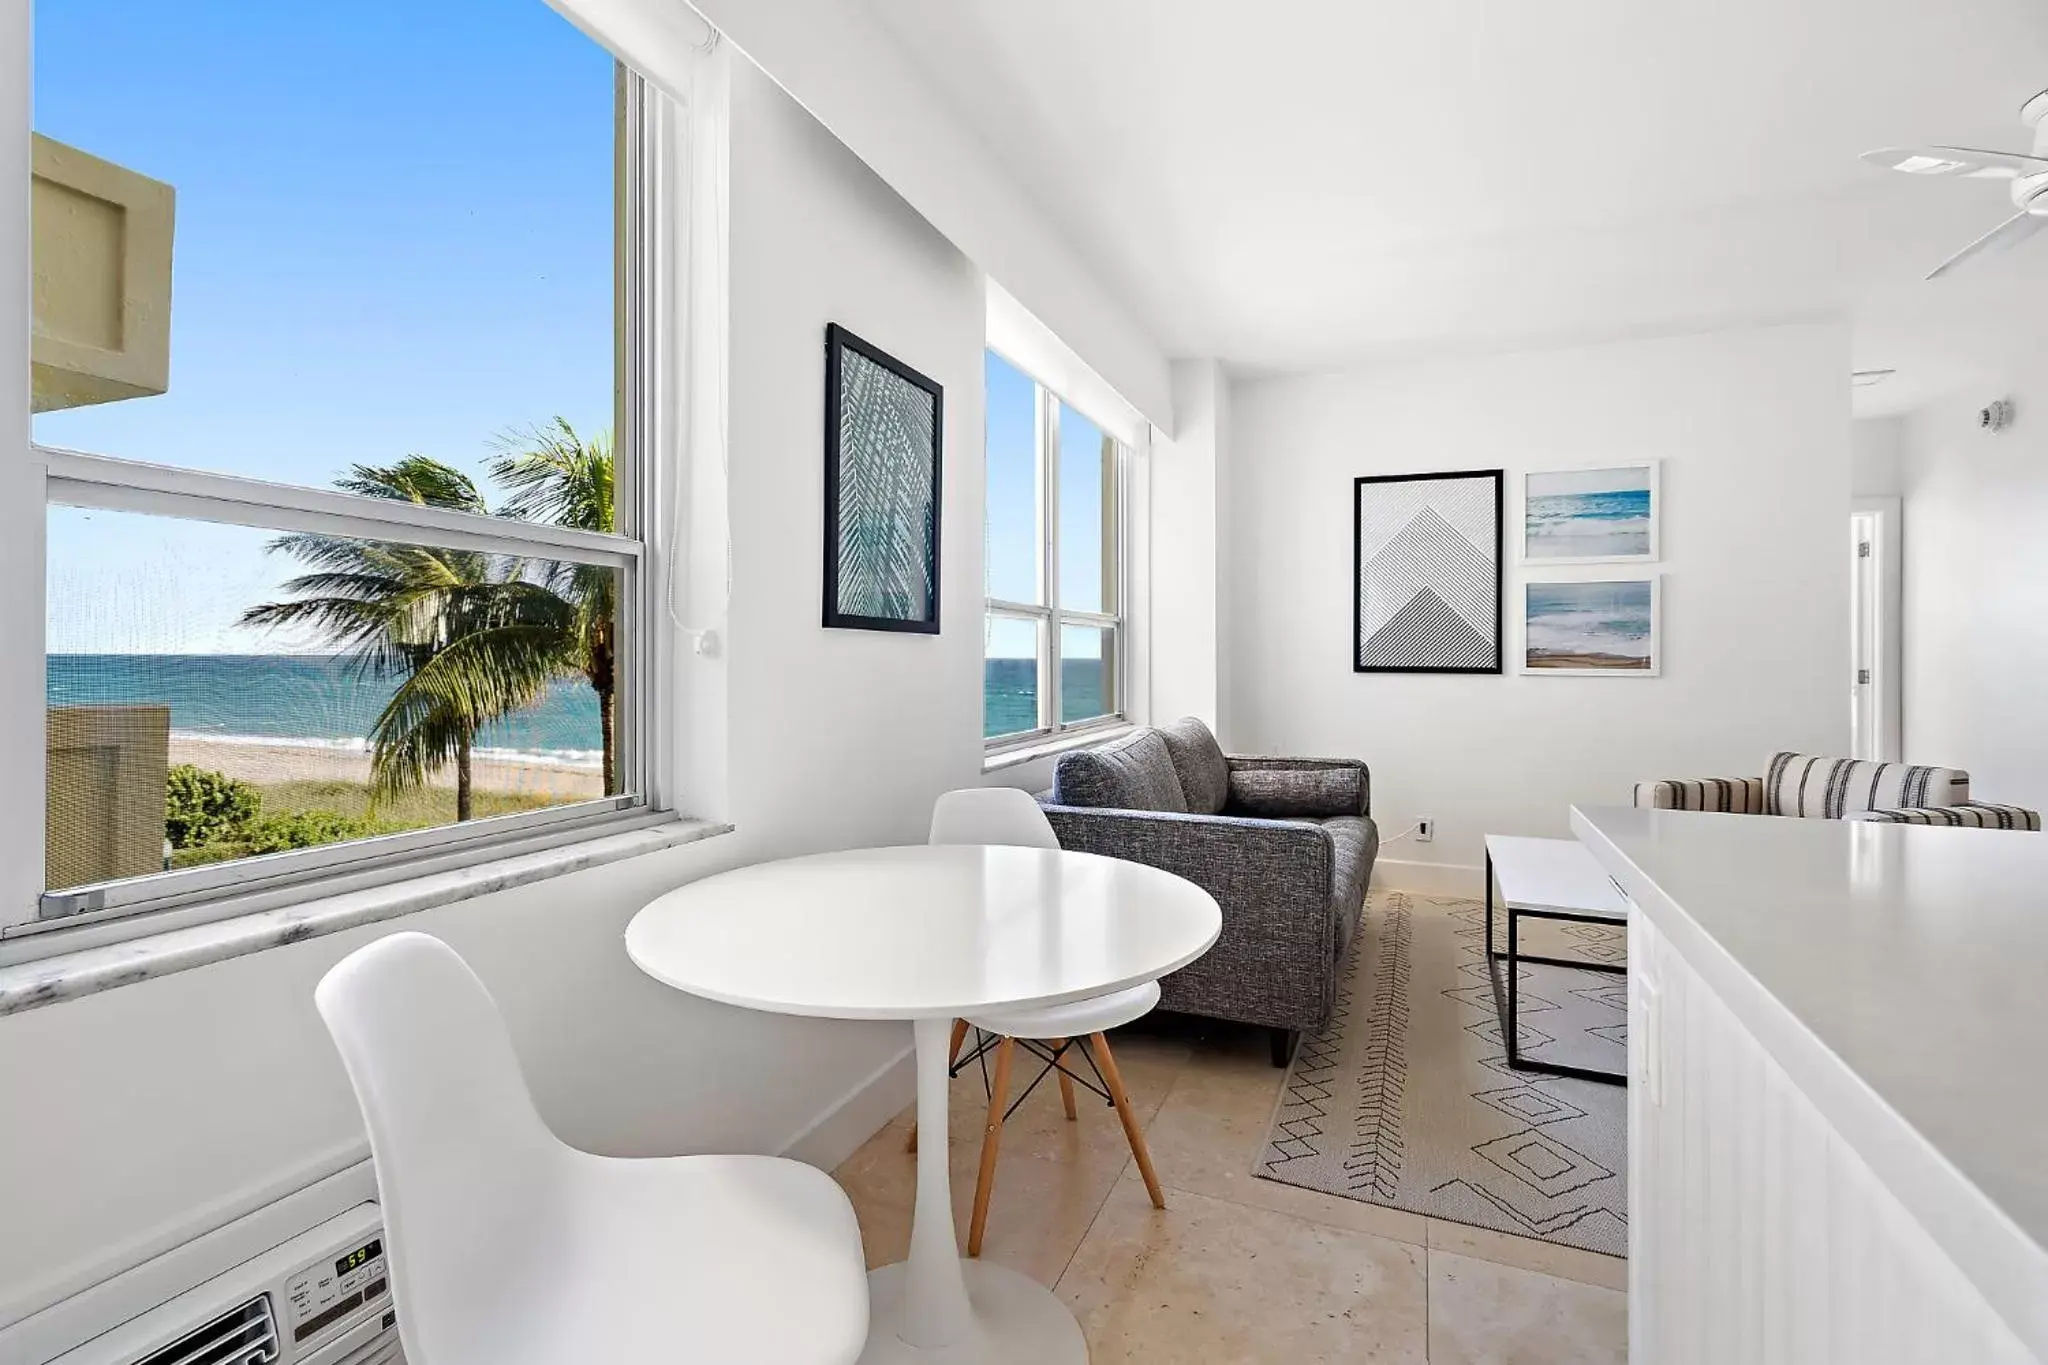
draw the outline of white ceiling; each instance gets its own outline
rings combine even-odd
[[[1918,277],[2011,210],[1997,183],[1916,181],[1867,168],[1856,155],[1873,146],[1929,141],[2027,150],[2017,107],[2048,84],[2048,9],[2037,0],[1727,0],[1687,5],[1626,0],[1271,0],[1258,6],[1202,0],[866,0],[960,116],[1045,208],[1102,280],[1174,355],[1217,356],[1247,369],[1322,367],[1382,357],[1609,337],[1848,310],[1883,318],[1909,339],[1916,315],[2048,302],[2048,241],[1983,263],[1944,300]],[[1859,326],[1857,364],[1890,364],[1867,349]]]

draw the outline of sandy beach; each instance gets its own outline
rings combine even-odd
[[[1646,657],[1586,652],[1572,652],[1532,649],[1527,652],[1527,667],[1531,669],[1591,669],[1648,672],[1650,664]]]
[[[262,786],[305,781],[338,781],[367,783],[371,772],[368,753],[318,747],[213,741],[172,736],[169,747],[170,764],[188,763]],[[602,797],[602,774],[594,768],[578,768],[536,760],[516,760],[491,757],[474,759],[471,776],[476,789],[545,797],[554,802]],[[452,764],[431,780],[431,785],[448,788],[455,786]]]

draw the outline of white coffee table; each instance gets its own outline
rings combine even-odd
[[[1625,975],[1626,965],[1520,953],[1519,921],[1524,918],[1625,926],[1629,902],[1586,848],[1576,840],[1486,835],[1485,952],[1489,978],[1493,985],[1508,1065],[1512,1070],[1625,1085],[1626,1074],[1531,1059],[1520,1055],[1517,1010],[1520,965],[1534,963]],[[1508,917],[1506,954],[1495,953],[1494,916],[1496,884]],[[1505,958],[1505,989],[1494,975],[1494,963]]]
[[[675,988],[725,1003],[792,1015],[913,1021],[916,1050],[918,1124],[917,1187],[909,1259],[871,1272],[871,1330],[861,1365],[908,1362],[954,1365],[1066,1365],[1087,1361],[1087,1348],[1074,1316],[1049,1290],[1016,1271],[959,1256],[952,1215],[946,1138],[951,1020],[1011,1008],[1056,1005],[1121,990],[1175,971],[1205,953],[1220,933],[1221,913],[1212,897],[1188,881],[1147,866],[1088,854],[1004,847],[912,846],[822,854],[752,866],[685,885],[658,898],[635,916],[626,933],[627,952],[643,971]]]

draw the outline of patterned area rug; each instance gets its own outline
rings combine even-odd
[[[1617,1086],[1510,1071],[1506,1064],[1493,989],[1483,951],[1484,911],[1479,902],[1377,891],[1368,902],[1352,965],[1328,1030],[1298,1047],[1254,1174],[1371,1203],[1608,1254],[1626,1254],[1626,1090]],[[1521,969],[1521,1050],[1532,1058],[1618,1071],[1626,1066],[1626,989],[1621,976],[1539,965]],[[1523,920],[1524,950],[1542,956],[1624,962],[1626,936],[1617,928]],[[1496,911],[1496,947],[1505,947],[1505,919]]]

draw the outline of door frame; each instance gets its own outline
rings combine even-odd
[[[1902,677],[1903,661],[1902,596],[1903,558],[1903,503],[1898,496],[1859,496],[1851,499],[1851,688],[1856,686],[1854,669],[1864,666],[1858,657],[1867,658],[1872,677],[1869,696],[1873,723],[1868,732],[1857,726],[1852,708],[1852,757],[1900,762],[1903,737]],[[1859,523],[1868,517],[1873,524],[1867,561],[1857,553]]]

